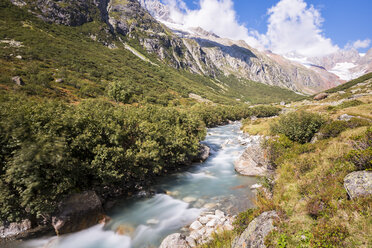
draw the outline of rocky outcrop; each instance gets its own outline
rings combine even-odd
[[[275,228],[273,224],[274,220],[280,218],[274,210],[269,212],[265,212],[250,222],[250,223],[243,233],[232,242],[232,248],[243,248],[241,247],[250,248],[264,248],[266,247],[264,243],[265,237]]]
[[[0,226],[0,238],[8,238],[16,236],[22,233],[31,229],[32,228],[31,221],[29,220],[23,220],[22,222],[18,223],[15,222],[6,224],[2,226]]]
[[[253,143],[252,145],[248,146],[241,156],[234,163],[235,170],[239,173],[243,175],[250,176],[266,176],[271,172],[271,168],[270,168],[266,150],[263,149],[259,143]]]
[[[168,236],[164,239],[159,247],[160,248],[186,248],[190,247],[187,242],[185,236],[179,233],[175,233]]]
[[[60,202],[57,212],[53,215],[52,220],[52,224],[58,236],[59,235],[79,231],[89,227],[97,224],[105,217],[100,199],[94,191],[87,191],[82,193],[72,195]]]
[[[372,194],[372,171],[357,171],[349,174],[344,178],[344,186],[350,198],[353,199],[360,197],[367,196]]]

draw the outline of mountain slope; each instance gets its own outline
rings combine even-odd
[[[217,68],[225,75],[232,75],[270,85],[275,85],[293,90],[298,92],[313,93],[335,86],[343,82],[334,75],[324,70],[311,70],[300,64],[288,60],[278,55],[273,54],[269,52],[261,52],[248,46],[244,41],[234,41],[222,38],[196,27],[194,28],[185,27],[172,21],[169,8],[157,0],[140,0],[141,4],[145,8],[158,20],[166,25],[176,34],[184,40],[189,51],[199,50],[206,55],[202,59],[207,59],[208,63],[197,63],[203,65],[208,68],[212,65]],[[194,54],[195,61],[198,61],[198,54]],[[201,72],[206,72],[199,66]],[[190,42],[190,39],[197,42]]]
[[[144,102],[166,105],[170,103],[175,104],[181,99],[187,98],[191,92],[218,103],[238,104],[237,98],[244,102],[261,103],[295,99],[300,98],[295,93],[275,87],[271,87],[249,81],[223,77],[219,80],[197,74],[193,74],[181,69],[176,70],[168,66],[155,56],[148,54],[137,39],[124,36],[114,31],[115,27],[108,25],[99,9],[100,3],[90,2],[87,11],[93,19],[86,18],[83,25],[71,26],[53,24],[62,22],[71,23],[66,16],[72,16],[80,6],[77,0],[70,5],[66,2],[64,11],[52,6],[47,12],[27,5],[20,8],[6,1],[1,3],[1,22],[5,24],[0,26],[1,78],[0,86],[1,90],[12,89],[32,95],[63,98],[69,101],[78,101],[82,98],[101,97],[106,97],[111,86],[117,83],[127,88],[130,96],[127,103]],[[10,78],[20,76],[26,85],[17,88]],[[155,28],[162,29],[160,24],[155,23]],[[137,25],[153,25],[153,22],[146,23]],[[34,14],[27,12],[31,8]],[[36,17],[43,14],[42,18]],[[46,24],[43,20],[50,22]],[[142,59],[137,56],[141,54]]]

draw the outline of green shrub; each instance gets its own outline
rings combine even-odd
[[[234,232],[239,235],[244,232],[244,231],[248,226],[251,221],[259,215],[257,209],[247,209],[246,211],[242,212],[239,213],[233,223],[234,228]]]
[[[340,224],[333,223],[329,221],[325,222],[326,221],[318,223],[313,229],[312,232],[313,236],[311,240],[310,241],[312,247],[342,247],[342,244],[349,235],[348,229]]]
[[[372,169],[372,127],[370,127],[366,132],[364,136],[363,137],[359,137],[357,141],[355,141],[353,145],[355,149],[351,151],[346,155],[346,159],[350,162],[354,164],[358,170],[371,169]]]
[[[309,142],[314,135],[320,128],[324,124],[324,119],[318,114],[311,113],[303,111],[297,112],[292,112],[280,117],[279,121],[271,127],[272,132],[278,134],[283,134],[291,140],[296,142],[303,143]]]
[[[286,153],[288,149],[292,148],[294,144],[293,143],[287,136],[283,135],[279,135],[279,137],[266,140],[263,145],[267,152],[268,158],[271,164],[275,169],[280,162],[278,160],[282,155]]]
[[[340,121],[336,120],[338,121],[333,121],[322,126],[321,130],[320,128],[321,138],[325,139],[327,138],[334,137],[338,136],[341,132],[345,131],[348,127],[348,122],[346,121]]]

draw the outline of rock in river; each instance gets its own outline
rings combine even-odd
[[[351,199],[352,199],[363,196],[367,196],[372,194],[372,171],[357,171],[349,174],[345,177],[344,182],[344,186],[347,192]]]
[[[187,242],[185,236],[179,233],[175,233],[166,237],[162,242],[159,248],[186,248],[190,247]]]
[[[250,223],[243,233],[232,242],[232,248],[240,248],[244,247],[249,248],[265,248],[264,242],[265,238],[274,228],[273,222],[275,218],[279,218],[275,211],[268,211],[270,212],[265,212],[250,222]]]
[[[267,157],[266,150],[262,149],[260,144],[252,144],[252,145],[248,147],[238,159],[234,162],[235,168],[235,170],[239,173],[243,175],[250,176],[263,176],[267,175],[270,171],[269,166],[269,161]]]
[[[16,236],[30,229],[31,229],[31,222],[28,220],[23,220],[22,222],[18,223],[12,222],[14,223],[9,223],[3,226],[0,226],[0,238],[7,238],[11,237]]]
[[[105,217],[103,210],[102,204],[97,194],[93,191],[87,191],[85,192],[71,195],[59,204],[57,212],[53,215],[52,220],[52,224],[58,236],[59,235],[79,231],[87,228],[94,225],[98,224],[101,219]]]
[[[210,153],[210,149],[207,145],[203,144],[200,144],[199,151],[198,155],[193,160],[193,162],[203,162],[209,157]]]

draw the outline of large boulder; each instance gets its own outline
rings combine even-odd
[[[200,144],[199,148],[199,152],[196,158],[192,160],[194,161],[192,162],[203,162],[209,157],[210,153],[210,149],[207,145],[203,144]]]
[[[344,186],[347,192],[351,199],[352,199],[363,196],[367,196],[372,194],[372,171],[358,171],[348,174],[344,179]]]
[[[26,219],[19,223],[14,223],[16,222],[10,223],[8,223],[2,226],[0,226],[0,238],[8,238],[16,236],[22,233],[31,229],[31,221]]]
[[[258,142],[257,144],[253,144],[246,149],[240,157],[234,163],[235,170],[239,173],[243,175],[250,176],[264,176],[270,173],[269,158],[268,160],[267,151],[261,148],[261,146]]]
[[[243,233],[232,242],[232,248],[265,248],[264,241],[266,236],[275,228],[273,224],[274,219],[280,218],[275,211],[268,211],[270,212],[265,212],[250,222],[250,223]]]
[[[87,228],[97,224],[105,217],[101,201],[97,195],[94,191],[87,191],[85,192],[71,195],[59,204],[57,212],[53,215],[52,220],[52,224],[58,236],[59,235],[79,231]]]
[[[314,98],[314,100],[318,100],[316,101],[322,100],[328,97],[328,94],[326,93],[321,93],[317,94]]]
[[[187,241],[186,240],[186,236],[183,235],[179,233],[175,233],[168,236],[164,239],[159,247],[160,248],[188,248],[190,247]]]

